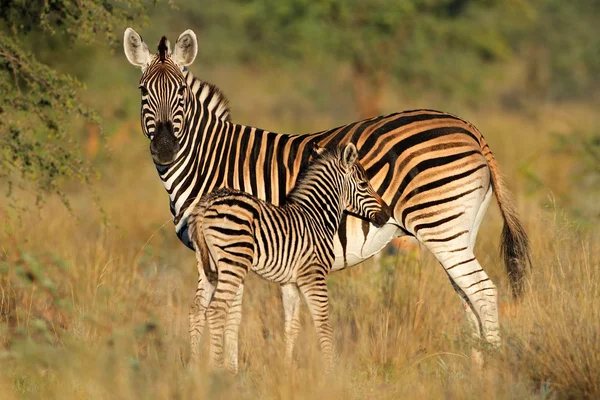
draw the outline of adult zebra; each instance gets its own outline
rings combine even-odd
[[[462,300],[475,337],[483,339],[495,346],[500,344],[497,305],[497,290],[473,254],[477,232],[494,191],[504,220],[501,247],[514,295],[522,293],[524,276],[529,257],[528,239],[519,221],[509,193],[503,183],[495,160],[483,136],[472,124],[454,115],[432,110],[414,110],[368,119],[325,131],[300,136],[275,133],[231,122],[227,99],[216,87],[194,77],[187,68],[195,59],[198,46],[195,34],[190,29],[180,35],[172,52],[165,36],[160,41],[157,54],[152,54],[139,35],[129,27],[124,33],[124,51],[130,63],[143,69],[140,84],[142,99],[141,119],[143,132],[150,140],[150,151],[160,177],[168,194],[176,232],[182,242],[191,248],[186,220],[202,196],[222,186],[244,191],[279,205],[294,185],[301,167],[306,163],[313,145],[336,147],[352,142],[358,148],[360,160],[373,186],[391,208],[393,219],[379,229],[362,219],[348,215],[342,220],[334,245],[336,258],[332,270],[340,270],[365,260],[377,252],[395,236],[411,235],[417,238],[440,262]],[[205,309],[209,299],[209,287],[200,273],[197,289],[190,313],[190,331],[194,358],[205,316],[197,310]],[[225,349],[226,362],[237,363],[237,331],[241,315],[241,302],[235,301],[230,309],[225,334],[231,347]],[[285,310],[295,309],[299,300],[283,294]],[[240,286],[238,300],[244,289]]]

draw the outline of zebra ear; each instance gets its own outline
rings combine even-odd
[[[188,29],[180,35],[176,42],[174,51],[172,55],[174,61],[179,65],[183,67],[192,64],[197,54],[198,48],[197,39],[195,34],[192,30]]]
[[[152,57],[147,46],[139,34],[131,28],[126,28],[124,35],[124,42],[123,42],[125,54],[128,60],[132,65],[140,67],[143,69],[148,65]]]
[[[342,164],[346,169],[350,169],[356,162],[358,158],[358,152],[354,144],[352,143],[348,143],[344,148],[342,152]]]

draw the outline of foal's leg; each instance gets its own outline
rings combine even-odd
[[[190,362],[194,363],[198,363],[200,350],[199,348],[206,322],[205,313],[215,288],[206,277],[202,263],[198,260],[198,278],[197,289],[189,313],[189,329],[191,349],[191,355]]]
[[[233,303],[247,273],[251,266],[249,261],[231,254],[218,258],[218,278],[213,297],[206,312],[206,317],[209,323],[211,342],[210,361],[211,365],[218,368],[222,367],[223,359],[224,327],[229,309]]]
[[[224,354],[225,358],[225,366],[230,373],[237,374],[238,372],[238,350],[239,328],[242,317],[242,303],[244,284],[242,283],[239,287],[235,297],[228,311],[224,331],[224,342],[225,350]]]
[[[316,329],[320,347],[324,355],[325,361],[325,372],[329,373],[333,366],[333,334],[331,325],[329,319],[328,310],[329,306],[328,301],[328,295],[326,283],[326,278],[328,269],[323,266],[313,264],[299,273],[297,280],[298,286],[306,301]]]
[[[295,283],[289,283],[280,286],[284,311],[285,325],[285,346],[286,346],[284,362],[287,367],[291,367],[293,364],[293,357],[294,349],[300,327],[299,315],[300,299],[300,295],[298,287]]]

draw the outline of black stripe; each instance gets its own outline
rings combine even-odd
[[[222,219],[224,218],[233,222],[239,225],[242,225],[247,227],[251,227],[250,221],[244,218],[241,218],[237,216],[232,213],[223,214],[219,213],[217,218]],[[210,217],[212,219],[216,217]]]
[[[460,212],[460,213],[455,214],[445,218],[433,222],[420,224],[415,226],[414,230],[415,235],[421,229],[428,229],[436,227],[442,225],[455,219],[459,217],[464,214],[464,212]]]
[[[473,258],[466,260],[460,262],[446,269],[446,271],[448,271],[458,266],[466,264],[475,260],[476,259],[474,256]]]
[[[483,291],[489,290],[493,290],[496,288],[492,287],[487,287],[480,289],[472,293],[471,292],[471,296],[475,296],[474,295]],[[498,296],[495,294],[492,296],[496,298]]]
[[[229,244],[228,244],[221,246],[217,246],[221,249],[227,252],[229,248],[244,248],[252,250],[254,249],[254,245],[252,243],[244,242],[237,242]]]
[[[239,168],[238,173],[239,185],[239,189],[243,191],[247,191],[245,187],[244,179],[244,175],[246,171],[244,166],[247,155],[247,151],[250,144],[249,141],[249,137],[251,129],[250,127],[244,127],[240,135],[240,149],[238,154],[239,160]]]
[[[265,186],[265,200],[271,204],[272,200],[271,177],[273,156],[274,152],[274,146],[276,135],[268,131],[266,141],[266,149],[262,149],[265,154],[264,155],[263,173],[264,179],[263,185]]]
[[[454,278],[455,280],[458,279],[475,274],[483,271],[484,270],[480,268],[480,269],[473,271],[469,273],[464,274]]]
[[[448,251],[452,253],[462,251],[467,249],[467,247],[464,247],[460,248]]]
[[[427,202],[424,202],[407,208],[402,211],[402,225],[405,226],[406,217],[411,213],[420,210],[431,207],[436,206],[450,202],[456,200],[473,192],[483,187],[481,186],[475,188],[459,194],[449,197]]]
[[[255,179],[259,176],[258,171],[261,166],[258,163],[258,159],[262,150],[262,138],[264,133],[261,129],[255,128],[254,136],[254,140],[251,144],[250,163],[250,167],[251,171],[246,171],[255,177],[254,179],[250,179],[251,188],[250,193],[255,196],[259,195],[258,194],[258,179]]]
[[[234,186],[234,179],[236,171],[234,167],[237,159],[238,161],[238,169],[244,169],[239,167],[241,161],[240,156],[237,151],[237,145],[239,138],[240,140],[238,129],[241,129],[239,125],[228,124],[229,129],[231,132],[231,137],[232,137],[229,154],[228,163],[229,168],[227,172],[227,186],[233,188]]]
[[[228,154],[231,150],[231,137],[224,126],[223,122],[219,121],[217,125],[217,134],[223,138],[218,149],[214,156],[212,172],[208,179],[213,182],[213,187],[219,187],[223,186],[226,171],[225,164],[228,157]],[[216,172],[216,178],[214,177]]]
[[[446,242],[454,239],[470,231],[466,230],[465,230],[449,237],[438,239],[431,239],[424,241],[427,242]]]
[[[490,280],[487,277],[483,279],[468,286],[463,289],[468,289],[479,284]]]
[[[237,236],[241,234],[245,234],[247,232],[241,231],[243,230],[231,229],[218,226],[211,226],[209,229],[220,233],[223,234],[231,236]]]
[[[276,200],[277,204],[281,204],[285,202],[285,200],[287,193],[287,173],[285,170],[285,160],[283,159],[283,155],[285,147],[290,137],[291,136],[286,135],[282,135],[278,143],[277,150],[275,153],[276,157],[276,163],[271,167],[277,169],[278,183],[278,192]]]
[[[416,188],[410,192],[404,197],[403,201],[406,202],[416,195],[427,191],[432,190],[445,185],[454,181],[462,179],[487,166],[487,164],[482,164],[478,166],[459,174],[449,176],[429,183]],[[395,204],[403,192],[399,191],[395,195],[391,204]]]
[[[344,262],[344,267],[347,267],[347,255],[346,257],[347,249],[347,220],[348,216],[345,212],[341,218],[338,228],[338,235],[342,249],[342,251]]]
[[[403,193],[412,180],[421,173],[433,168],[445,166],[446,165],[470,156],[474,154],[479,154],[479,151],[475,150],[454,154],[447,156],[433,158],[422,161],[415,166],[407,172],[404,178],[399,187],[398,192]]]

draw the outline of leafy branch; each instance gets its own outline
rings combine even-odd
[[[96,112],[83,104],[78,95],[85,88],[76,78],[38,60],[32,51],[28,51],[28,37],[35,37],[38,43],[48,36],[59,36],[66,48],[56,53],[61,57],[67,55],[68,47],[96,42],[103,42],[113,45],[119,42],[115,32],[133,20],[142,26],[147,20],[147,2],[140,0],[83,0],[71,1],[61,0],[29,2],[14,0],[0,0],[0,95],[0,178],[8,183],[9,196],[14,183],[28,181],[37,185],[37,200],[42,202],[44,193],[51,192],[59,195],[68,207],[67,197],[60,187],[61,179],[75,179],[88,184],[93,174],[93,167],[84,159],[74,138],[73,127],[78,118],[99,125],[100,119]]]

